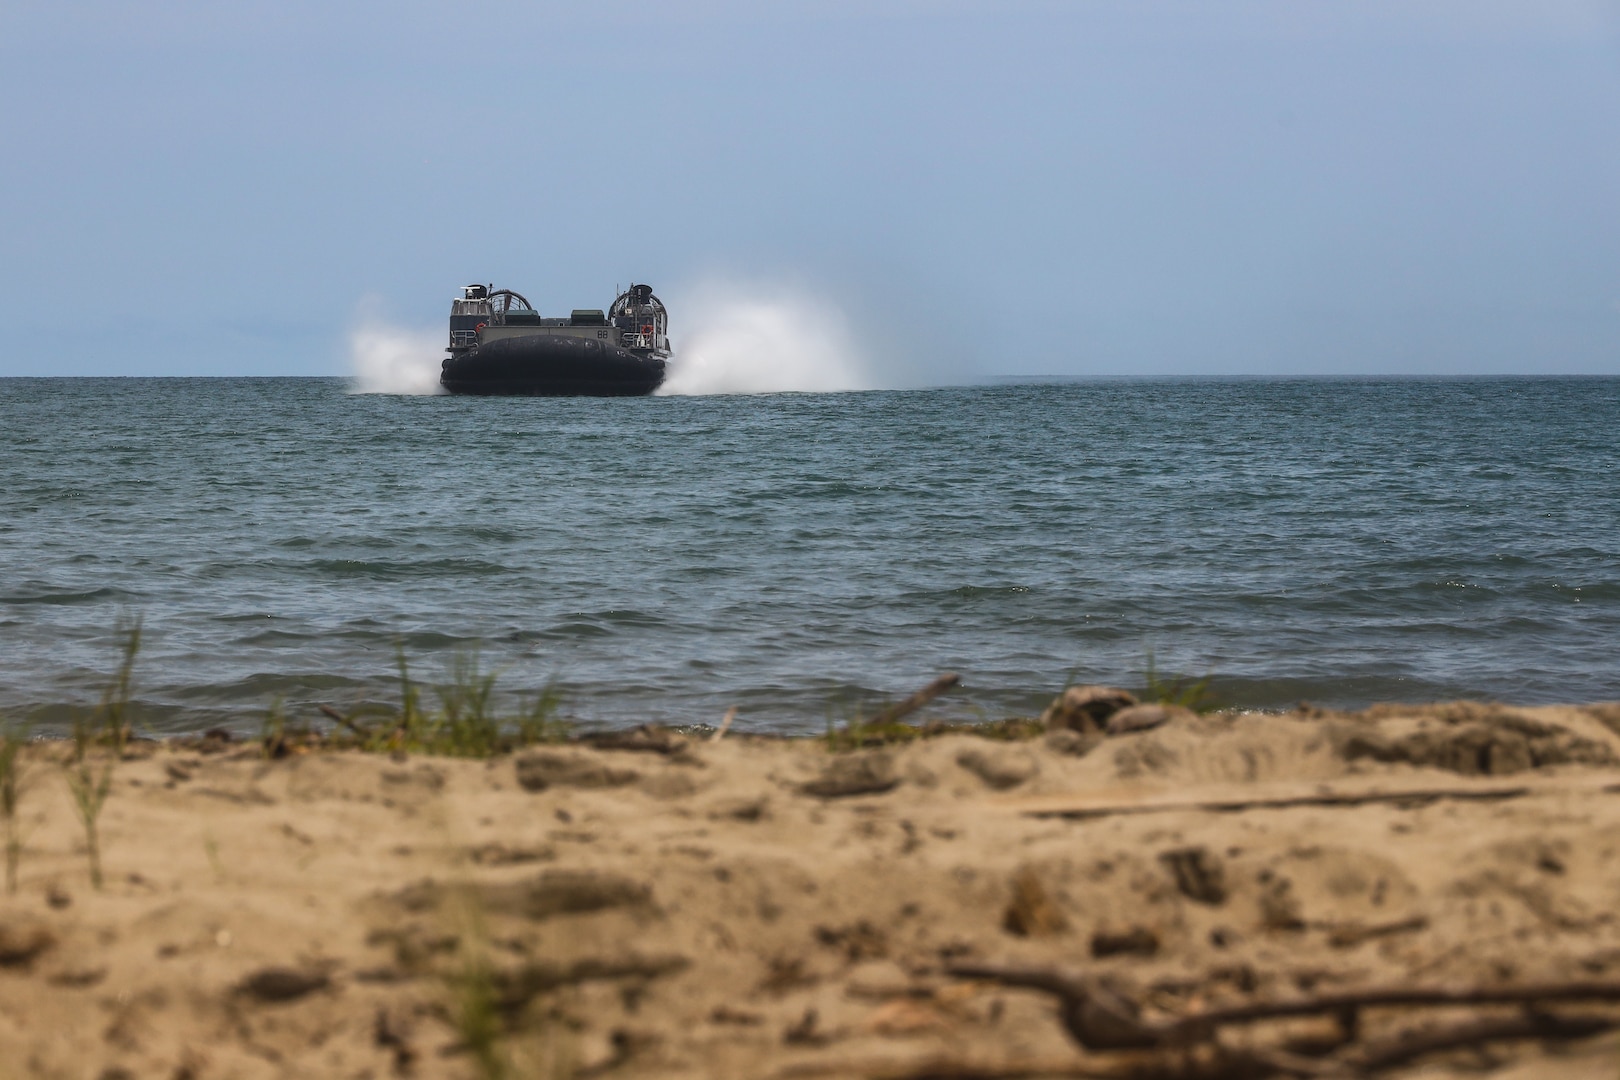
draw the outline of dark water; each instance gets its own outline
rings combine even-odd
[[[151,725],[169,731],[228,719],[248,727],[276,697],[306,716],[315,703],[389,698],[396,640],[423,677],[439,677],[455,651],[476,645],[514,693],[559,680],[573,716],[601,723],[713,721],[735,702],[742,726],[807,730],[952,668],[965,676],[958,714],[1035,712],[1068,677],[1137,683],[1150,652],[1161,671],[1214,675],[1225,700],[1255,707],[1481,696],[1520,702],[1620,698],[1620,380],[1142,383],[643,400],[515,400],[350,396],[339,380],[6,380],[0,392],[0,708],[60,723],[60,704],[92,700],[115,661],[113,631],[121,615],[143,618],[147,640],[137,668],[138,695]]]

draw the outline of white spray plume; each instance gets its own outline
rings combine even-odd
[[[672,305],[678,324],[672,335],[676,345],[660,395],[752,394],[795,391],[828,392],[870,389],[875,385],[841,311],[829,303],[780,291],[765,295],[715,285]]]
[[[443,336],[438,331],[406,329],[389,325],[376,318],[366,317],[349,337],[353,392],[402,395],[427,395],[443,393],[439,380],[443,355]]]

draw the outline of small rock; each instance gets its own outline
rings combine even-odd
[[[31,963],[35,958],[54,946],[56,942],[55,936],[44,926],[6,922],[0,924],[0,967],[22,967]]]
[[[72,905],[72,898],[70,894],[56,883],[52,883],[48,888],[46,894],[46,904],[54,910],[63,910]]]
[[[856,965],[847,975],[844,990],[847,997],[883,1000],[910,995],[919,988],[918,981],[891,959],[865,961]]]
[[[535,751],[520,756],[515,763],[517,780],[521,787],[534,793],[553,787],[603,788],[622,786],[636,781],[640,776],[635,770],[611,767],[594,755],[578,752],[554,751]]]
[[[1042,713],[1041,722],[1048,730],[1066,729],[1083,733],[1100,731],[1111,716],[1120,710],[1138,704],[1138,699],[1130,692],[1117,688],[1099,685],[1070,686]]]
[[[1099,929],[1091,936],[1090,949],[1094,958],[1102,958],[1121,954],[1148,957],[1156,955],[1160,946],[1159,936],[1151,928],[1137,925],[1120,930]]]
[[[268,1003],[277,1003],[293,1001],[330,986],[330,975],[323,969],[299,969],[280,967],[267,967],[247,977],[237,987],[237,992]]]
[[[836,798],[885,793],[899,785],[900,779],[895,772],[892,759],[886,752],[842,755],[833,759],[818,779],[802,785],[799,789],[802,793],[822,798]]]
[[[1227,895],[1223,861],[1202,845],[1164,852],[1159,857],[1173,874],[1179,891],[1188,898],[1207,905],[1216,906],[1225,902]]]
[[[997,790],[1006,790],[1024,783],[1037,773],[1038,765],[1028,752],[1016,747],[969,747],[958,753],[955,763],[977,776],[988,786]]]
[[[1107,722],[1105,729],[1107,735],[1115,736],[1154,729],[1174,720],[1196,719],[1196,713],[1182,706],[1156,703],[1131,706],[1114,713]]]
[[[596,1076],[609,1072],[620,1064],[618,1052],[609,1033],[605,1031],[588,1029],[574,1036],[569,1049],[571,1066],[579,1071],[576,1075]]]

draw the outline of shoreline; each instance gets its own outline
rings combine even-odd
[[[1168,714],[1155,724],[1116,732],[1048,713],[1048,729],[952,730],[830,749],[826,737],[683,734],[655,729],[541,743],[482,759],[290,744],[276,757],[261,744],[220,738],[129,742],[120,760],[93,748],[85,760],[112,769],[98,834],[105,888],[90,887],[85,832],[68,792],[72,743],[23,745],[19,890],[0,898],[0,1041],[17,1076],[183,1077],[593,1076],[656,1077],[1132,1075],[1241,1051],[1250,1061],[1349,1061],[1417,1031],[1490,1021],[1501,1035],[1375,1070],[1374,1075],[1613,1077],[1620,1010],[1602,1000],[1543,1006],[1544,1026],[1508,1039],[1517,1006],[1365,1008],[1353,1038],[1322,1016],[1260,1022],[1181,1051],[1083,1047],[1052,994],[992,974],[1053,963],[1104,981],[1150,1027],[1221,1009],[1397,986],[1488,990],[1620,980],[1620,926],[1610,911],[1620,888],[1620,704],[1522,707],[1463,702],[1339,712]]]

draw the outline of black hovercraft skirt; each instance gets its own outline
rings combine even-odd
[[[547,396],[639,396],[651,394],[665,378],[665,360],[643,355],[594,339],[560,335],[535,335],[497,339],[443,362],[440,384],[451,394]]]

